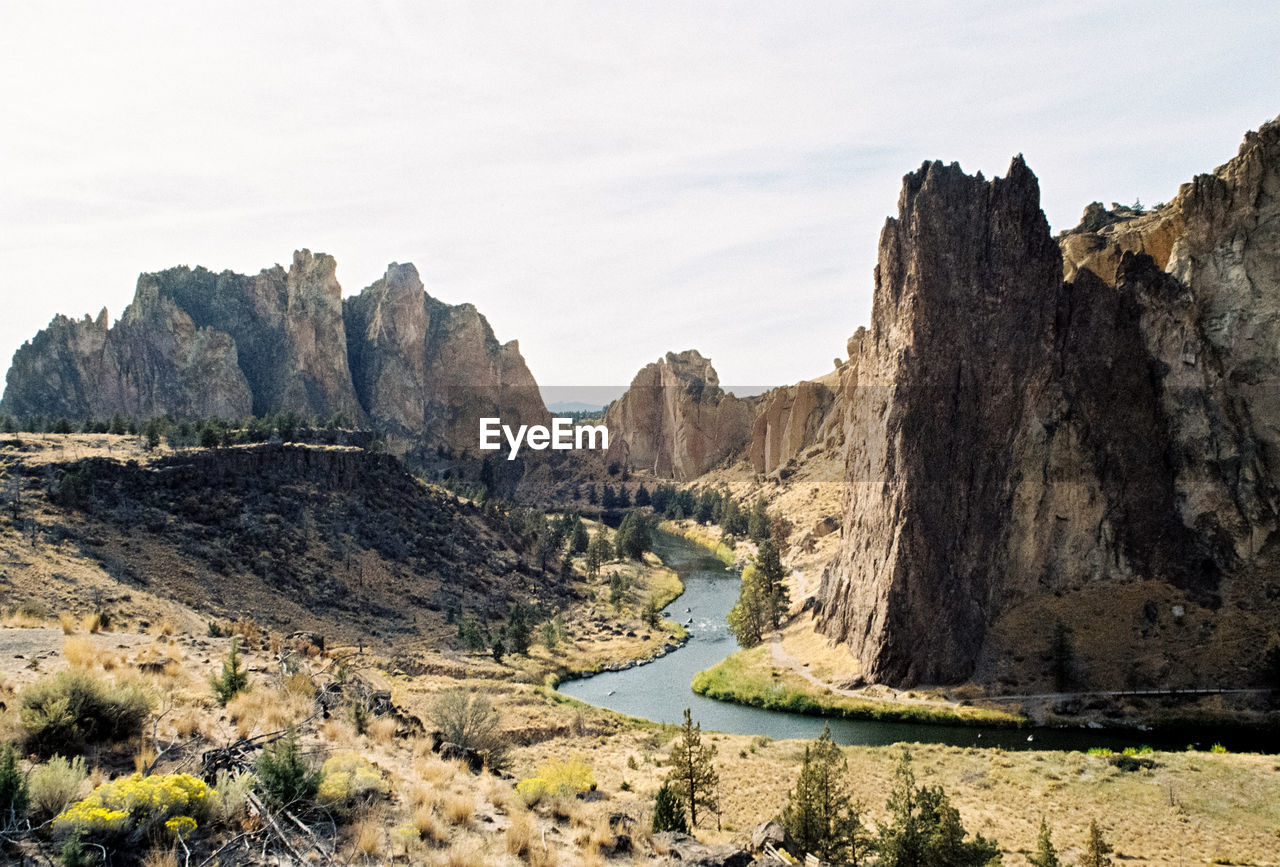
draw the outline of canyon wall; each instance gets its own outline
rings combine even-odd
[[[955,164],[928,163],[904,179],[897,218],[888,220],[881,236],[871,327],[859,344],[839,393],[846,439],[846,493],[841,550],[822,581],[818,624],[823,633],[850,646],[868,679],[903,684],[959,681],[974,674],[990,627],[1001,615],[1027,600],[1144,580],[1168,586],[1207,611],[1256,605],[1258,596],[1233,584],[1236,577],[1273,560],[1280,473],[1276,450],[1280,421],[1280,123],[1250,134],[1236,160],[1184,187],[1176,199],[1155,213],[1099,227],[1086,225],[1055,242],[1040,209],[1037,180],[1019,157],[999,179],[966,176]]]

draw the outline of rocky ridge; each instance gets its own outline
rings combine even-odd
[[[181,267],[139,277],[135,298],[116,325],[109,328],[105,309],[94,319],[73,320],[60,316],[15,353],[0,410],[7,414],[105,418],[117,413],[143,418],[167,413],[180,418],[233,417],[291,411],[306,417],[345,419],[349,424],[372,424],[400,452],[427,445],[468,451],[476,447],[479,415],[500,415],[516,424],[544,422],[548,415],[515,341],[500,345],[484,317],[471,305],[449,306],[429,296],[412,265],[391,264],[383,278],[344,302],[333,256],[297,251],[288,270],[277,265],[254,276]]]

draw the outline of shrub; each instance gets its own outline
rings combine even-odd
[[[473,750],[483,756],[485,765],[491,770],[500,770],[507,765],[507,744],[499,731],[500,718],[487,697],[460,687],[444,690],[431,707],[430,716],[432,723],[441,734],[443,742],[454,744],[465,750]]]
[[[33,812],[42,817],[51,818],[63,812],[76,797],[87,776],[84,757],[76,757],[71,760],[55,755],[47,763],[32,770],[28,782],[28,786]]]
[[[255,777],[250,773],[238,771],[233,773],[225,770],[219,770],[215,779],[215,786],[209,802],[209,812],[211,820],[223,824],[230,824],[247,815],[250,793],[256,781]]]
[[[516,787],[517,793],[527,806],[533,806],[546,796],[572,796],[596,789],[597,783],[589,766],[580,759],[572,759],[565,762],[550,762],[539,766],[537,776],[520,781]]]
[[[154,829],[177,817],[189,817],[194,830],[195,817],[206,816],[211,791],[202,780],[187,774],[175,774],[144,776],[136,773],[100,786],[86,798],[70,806],[53,820],[54,833],[65,836],[143,839]]]
[[[17,759],[12,746],[6,745],[0,756],[0,828],[8,828],[16,825],[18,818],[25,813],[29,802],[27,783],[17,765]]]
[[[317,796],[319,801],[332,806],[347,805],[358,799],[387,793],[389,789],[380,772],[371,762],[354,752],[337,753],[325,761],[321,770]]]
[[[83,670],[68,670],[32,684],[20,696],[20,716],[26,748],[42,756],[58,753],[70,754],[82,752],[85,745],[125,740],[139,735],[144,722],[151,711],[151,699],[137,683],[108,685]]]
[[[266,801],[279,809],[298,802],[306,803],[314,799],[318,789],[320,777],[301,756],[297,744],[296,734],[292,730],[273,746],[265,747],[256,764],[256,774],[258,781],[258,788]]]

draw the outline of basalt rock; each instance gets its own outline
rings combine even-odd
[[[679,353],[670,352],[656,362],[645,366],[634,378],[627,392],[610,406],[605,419],[610,433],[609,460],[624,461],[634,468],[648,468],[661,477],[688,481],[730,456],[739,453],[750,440],[755,399],[741,399],[724,392],[711,362],[694,349]]]
[[[905,179],[897,218],[888,220],[881,238],[871,327],[851,348],[836,398],[843,416],[848,484],[841,551],[823,579],[819,628],[851,646],[869,680],[903,684],[958,681],[973,674],[992,623],[1027,599],[1148,580],[1167,585],[1210,613],[1229,595],[1238,607],[1244,603],[1234,577],[1273,561],[1280,473],[1280,123],[1250,135],[1236,160],[1184,187],[1177,199],[1151,215],[1087,215],[1084,226],[1054,242],[1039,206],[1038,181],[1019,157],[999,180],[966,176],[955,164],[928,163]]]

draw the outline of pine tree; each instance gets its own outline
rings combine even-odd
[[[862,806],[853,799],[848,777],[848,763],[840,749],[832,742],[829,724],[815,743],[806,747],[800,773],[795,786],[790,792],[783,813],[783,822],[788,834],[803,852],[812,854],[824,860],[858,865],[869,847],[869,836],[861,821]]]
[[[239,693],[248,691],[249,687],[247,673],[241,668],[238,650],[238,639],[233,637],[230,644],[230,650],[227,659],[223,662],[221,675],[212,677],[211,685],[220,705],[224,706]]]
[[[770,520],[767,509],[767,504],[763,498],[758,498],[747,518],[747,534],[754,541],[759,543],[770,537]]]
[[[694,724],[691,717],[691,709],[686,708],[679,738],[673,747],[670,761],[671,767],[667,780],[683,807],[688,812],[690,829],[698,826],[699,810],[718,814],[719,808],[717,792],[719,781],[713,762],[716,752],[715,745],[702,745],[700,723]]]
[[[652,832],[657,833],[669,831],[687,834],[689,829],[685,817],[683,808],[677,795],[672,788],[669,782],[664,781],[656,795],[652,818]]]
[[[1051,840],[1051,832],[1044,818],[1042,816],[1037,843],[1037,851],[1029,857],[1030,863],[1036,867],[1061,867],[1061,862]]]
[[[570,549],[572,553],[577,554],[586,552],[588,548],[590,539],[587,531],[580,516],[575,515],[572,527]]]
[[[727,615],[727,622],[741,647],[750,648],[759,645],[763,639],[767,621],[766,602],[761,577],[753,565],[749,564],[743,571],[738,601]]]
[[[1080,863],[1080,867],[1112,867],[1113,862],[1109,855],[1114,851],[1112,846],[1106,841],[1096,820],[1091,820],[1085,856]]]
[[[524,656],[528,655],[529,646],[532,627],[528,621],[528,617],[523,607],[518,601],[512,605],[506,630],[507,639],[510,643],[510,651]]]
[[[756,567],[761,577],[761,587],[768,625],[774,629],[778,628],[790,605],[789,592],[784,580],[786,571],[782,565],[777,548],[771,540],[766,539],[759,543]]]
[[[882,867],[922,867],[926,865],[946,865],[950,867],[978,867],[999,862],[998,844],[979,835],[968,841],[958,813],[941,787],[916,786],[911,766],[911,753],[904,749],[895,774],[895,783],[887,805],[890,813],[890,823],[880,825],[876,845]]]
[[[587,548],[586,563],[586,576],[588,581],[594,582],[599,574],[600,567],[612,557],[613,549],[607,537],[607,531],[602,523]]]

